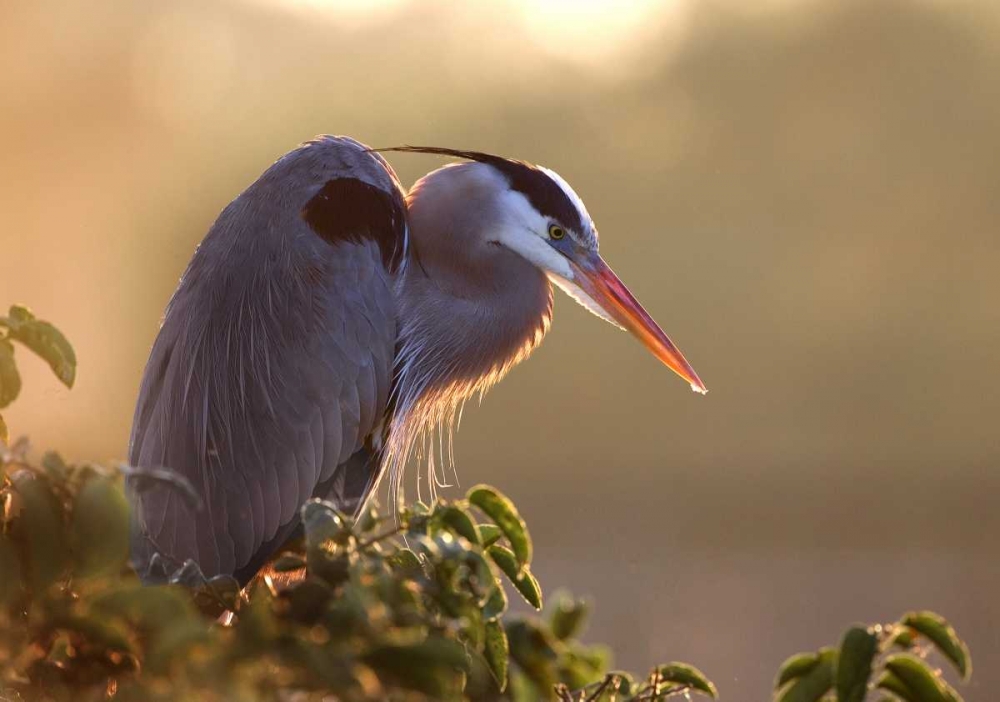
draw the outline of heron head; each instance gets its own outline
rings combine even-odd
[[[683,355],[598,253],[599,243],[596,227],[582,200],[565,180],[552,170],[519,161],[484,153],[435,147],[414,147],[408,146],[390,150],[453,156],[488,165],[503,176],[497,196],[496,211],[503,219],[491,228],[491,241],[516,253],[543,271],[553,283],[594,314],[632,334],[662,362],[691,385],[696,392],[704,393],[708,390]]]

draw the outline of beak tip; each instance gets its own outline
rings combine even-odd
[[[696,393],[703,395],[707,395],[708,389],[704,385],[700,383],[696,383],[692,382],[690,385],[691,389]]]

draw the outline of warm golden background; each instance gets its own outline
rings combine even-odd
[[[489,480],[514,496],[534,530],[543,585],[567,584],[598,603],[588,638],[613,644],[620,665],[639,669],[668,658],[702,665],[730,700],[764,699],[776,666],[787,654],[833,641],[851,620],[891,619],[909,607],[939,608],[967,635],[979,666],[967,700],[985,702],[1000,688],[1000,441],[1000,3],[962,1],[717,0],[461,3],[407,1],[285,0],[98,3],[14,0],[0,9],[0,304],[23,301],[65,329],[80,355],[78,386],[68,393],[35,361],[24,360],[25,393],[6,415],[12,430],[77,458],[108,460],[124,456],[134,397],[159,316],[193,248],[220,209],[277,156],[318,132],[344,133],[376,145],[424,143],[495,151],[555,167],[581,192],[603,233],[602,252],[683,349],[712,390],[699,398],[629,339],[560,296],[553,330],[539,353],[466,416],[457,446],[463,485]],[[406,184],[441,162],[429,157],[395,155],[392,161]]]

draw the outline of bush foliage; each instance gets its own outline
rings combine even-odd
[[[371,507],[355,520],[320,499],[301,508],[305,535],[244,590],[228,575],[206,579],[192,562],[170,574],[170,584],[144,587],[128,563],[129,506],[122,490],[122,475],[135,469],[66,464],[55,452],[35,463],[28,460],[26,443],[0,444],[0,700],[305,700],[309,699],[656,700],[694,694],[716,698],[716,688],[696,667],[676,662],[659,665],[642,678],[610,669],[610,653],[578,641],[588,613],[585,603],[560,595],[544,617],[508,616],[508,597],[519,597],[541,611],[543,592],[531,569],[533,550],[529,531],[513,504],[493,487],[476,486],[462,499],[413,504],[398,515],[384,516]],[[959,702],[961,697],[926,660],[934,648],[966,678],[972,672],[968,650],[949,624],[934,613],[914,611],[891,625],[855,626],[848,630],[839,646],[791,657],[778,672],[773,697],[777,702],[861,702],[874,694],[909,702]],[[12,337],[43,353],[63,381],[71,385],[76,363],[70,346],[12,331],[13,309],[0,345],[0,398],[17,372],[11,356],[4,355]],[[38,322],[22,308],[21,324]]]

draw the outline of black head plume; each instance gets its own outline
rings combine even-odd
[[[394,152],[427,154],[447,156],[469,160],[490,165],[505,176],[511,188],[523,194],[540,213],[555,220],[563,226],[583,234],[587,231],[587,222],[583,220],[583,215],[563,188],[543,170],[527,162],[503,157],[483,152],[439,147],[403,145],[397,147],[370,149],[375,152]]]

